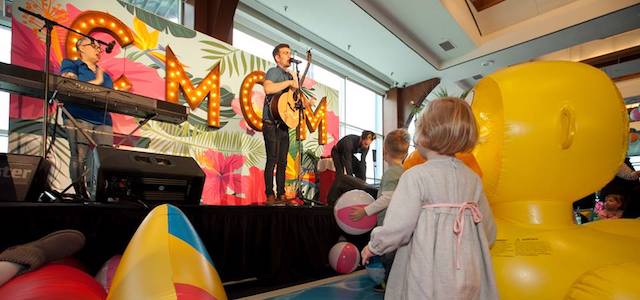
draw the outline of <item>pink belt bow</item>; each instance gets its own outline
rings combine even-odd
[[[473,202],[465,202],[460,204],[454,203],[443,203],[424,205],[423,208],[459,208],[454,222],[453,231],[457,238],[456,249],[456,268],[459,269],[461,268],[459,260],[459,249],[461,244],[461,240],[464,229],[464,216],[465,210],[469,209],[471,211],[471,215],[475,224],[479,223],[482,219],[482,215],[478,207],[477,203]]]

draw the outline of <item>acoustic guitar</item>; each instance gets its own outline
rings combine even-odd
[[[270,109],[275,119],[280,120],[290,128],[294,128],[298,126],[299,122],[299,113],[298,108],[297,103],[300,98],[302,85],[306,77],[312,59],[311,54],[311,50],[307,50],[307,59],[308,63],[298,84],[299,88],[292,91],[290,88],[283,92],[274,94],[270,104]]]

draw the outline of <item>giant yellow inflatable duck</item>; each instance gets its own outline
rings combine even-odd
[[[612,178],[623,160],[627,146],[628,119],[622,99],[615,86],[604,72],[584,64],[568,62],[535,62],[510,67],[483,78],[476,87],[472,105],[480,129],[480,141],[474,152],[483,172],[483,180],[498,226],[498,238],[491,250],[501,299],[640,299],[640,220],[608,220],[576,225],[572,216],[572,202],[601,188]]]

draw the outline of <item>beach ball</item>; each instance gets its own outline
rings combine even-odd
[[[18,300],[22,299],[75,300],[104,300],[107,296],[102,286],[97,282],[88,274],[74,267],[62,264],[49,264],[30,272],[15,277],[0,287],[0,299],[7,299]]]
[[[369,262],[366,266],[366,270],[368,275],[372,281],[376,284],[379,284],[384,281],[385,275],[385,270],[384,266],[381,261],[381,257],[379,256],[374,256],[370,258]]]
[[[357,267],[359,263],[360,259],[360,255],[359,251],[357,247],[351,243],[347,242],[339,242],[332,247],[329,253],[329,262],[331,266],[335,271],[339,273],[346,274],[353,272]]]
[[[107,293],[108,293],[111,286],[111,283],[121,259],[121,255],[116,255],[107,260],[99,271],[96,275],[95,279],[102,285]]]
[[[349,216],[353,209],[357,207],[365,207],[374,201],[373,197],[367,193],[361,190],[352,190],[345,193],[336,201],[336,205],[334,207],[334,216],[339,227],[345,232],[352,235],[359,235],[368,232],[376,226],[377,220],[377,215],[369,216],[364,217],[358,221],[352,221]]]

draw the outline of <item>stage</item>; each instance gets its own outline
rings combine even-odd
[[[336,275],[327,262],[329,250],[343,236],[360,248],[368,241],[368,234],[360,236],[350,236],[341,231],[335,221],[332,208],[321,206],[312,207],[240,206],[210,206],[176,205],[186,214],[205,245],[223,282],[229,298],[236,298]],[[51,203],[5,202],[0,204],[0,249],[33,240],[59,229],[76,229],[84,233],[87,239],[86,247],[76,256],[86,267],[89,274],[94,275],[104,262],[112,256],[123,253],[131,237],[150,209],[137,204],[75,203]]]

